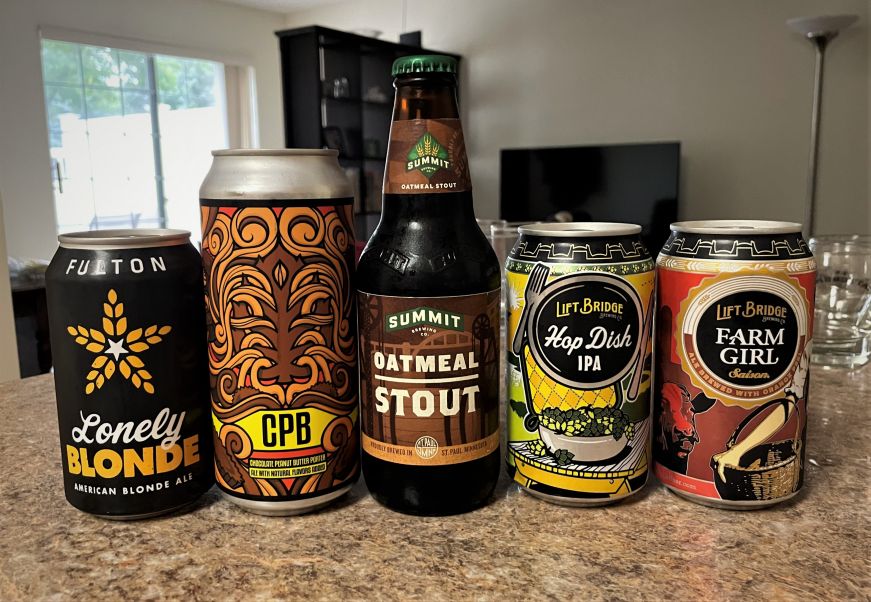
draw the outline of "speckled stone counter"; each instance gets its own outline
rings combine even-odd
[[[213,488],[190,513],[131,523],[103,521],[75,510],[64,501],[52,379],[44,376],[0,386],[0,405],[4,418],[0,432],[0,599],[344,599],[565,599],[810,600],[871,598],[871,519],[871,368],[857,374],[817,371],[813,372],[806,489],[797,498],[775,509],[745,513],[709,509],[681,500],[653,481],[636,499],[603,509],[570,509],[554,506],[524,495],[503,476],[492,504],[476,512],[449,518],[417,518],[396,514],[375,504],[361,483],[337,505],[314,515],[277,519],[248,514],[222,499]]]

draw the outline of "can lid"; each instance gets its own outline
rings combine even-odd
[[[255,149],[249,148],[237,148],[235,149],[224,149],[214,150],[210,153],[214,156],[253,156],[257,157],[272,156],[338,156],[338,150],[330,149],[307,148],[277,149],[265,149],[259,148]]]
[[[61,247],[79,249],[110,249],[143,248],[180,245],[187,244],[190,238],[190,231],[175,229],[144,229],[111,229],[65,233],[58,236],[58,240]]]
[[[555,222],[553,223],[537,223],[522,225],[517,228],[521,234],[557,237],[584,237],[588,238],[608,236],[627,236],[640,234],[642,229],[640,225],[626,223],[606,222]]]
[[[428,55],[414,55],[402,57],[395,60],[392,66],[391,76],[413,73],[457,73],[457,62],[455,58],[445,55],[430,54]]]
[[[756,220],[699,220],[693,221],[674,222],[670,225],[670,229],[675,232],[702,234],[738,235],[755,235],[801,233],[802,228],[801,223],[782,221]]]

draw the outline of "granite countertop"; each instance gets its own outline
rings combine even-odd
[[[871,598],[869,518],[871,474],[871,366],[860,373],[815,370],[812,381],[806,488],[796,498],[774,509],[744,513],[706,508],[677,498],[655,481],[633,499],[607,508],[573,509],[551,505],[523,494],[503,476],[492,505],[456,518],[416,518],[395,513],[376,505],[360,482],[344,500],[327,510],[302,517],[268,518],[246,513],[210,490],[190,513],[137,522],[110,522],[76,511],[64,501],[52,379],[48,375],[0,385],[0,407],[5,418],[0,436],[0,599],[276,599],[576,599],[593,600],[640,599],[807,600]]]

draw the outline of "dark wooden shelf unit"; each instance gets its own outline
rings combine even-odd
[[[376,225],[381,203],[381,189],[393,102],[391,67],[396,58],[413,54],[448,54],[460,61],[460,55],[399,44],[318,26],[276,31],[280,46],[284,120],[284,135],[286,148],[339,148],[339,161],[356,185],[357,237],[362,238],[369,235]]]

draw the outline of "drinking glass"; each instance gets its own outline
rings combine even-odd
[[[871,240],[858,236],[833,236],[812,238],[810,244],[817,262],[817,272],[812,362],[823,366],[856,369],[871,362]]]
[[[507,222],[503,220],[494,220],[490,225],[490,233],[488,237],[500,263],[502,292],[500,307],[500,343],[502,351],[500,363],[502,377],[500,381],[500,403],[504,403],[507,398],[508,382],[509,375],[506,351],[508,345],[507,336],[507,299],[509,287],[506,278],[506,272],[505,268],[508,256],[519,236],[519,226],[531,223],[540,223],[527,221],[517,222]]]
[[[476,222],[477,222],[480,228],[487,238],[492,244],[492,239],[491,228],[494,226],[502,226],[506,224],[506,220],[500,219],[476,218]]]

